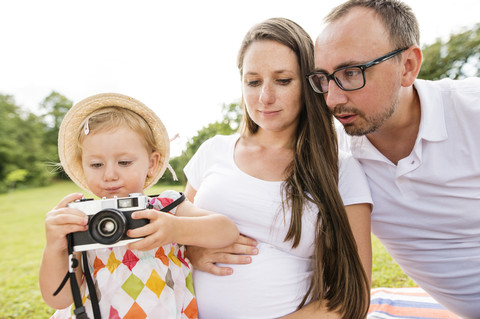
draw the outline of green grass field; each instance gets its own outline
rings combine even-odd
[[[0,319],[13,318],[49,318],[53,312],[42,300],[38,285],[38,273],[43,247],[45,243],[44,223],[45,214],[58,203],[61,198],[68,194],[81,191],[76,185],[70,182],[61,182],[47,187],[15,191],[7,194],[0,194],[0,281]],[[373,237],[373,287],[403,287],[415,285],[401,270],[390,257],[377,239]],[[156,194],[166,187],[155,186],[147,192],[151,194]],[[174,186],[173,189],[182,190],[182,187]],[[92,197],[89,193],[85,197]]]

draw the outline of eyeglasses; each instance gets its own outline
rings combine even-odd
[[[336,70],[331,74],[321,71],[317,72],[313,72],[307,75],[306,76],[313,90],[318,93],[328,93],[329,81],[334,80],[337,85],[344,91],[352,91],[360,89],[364,87],[366,82],[365,77],[365,70],[371,67],[387,60],[397,55],[407,49],[407,48],[398,49],[367,63],[359,65],[346,66]]]

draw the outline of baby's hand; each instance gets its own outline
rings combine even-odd
[[[45,222],[46,234],[46,249],[51,249],[60,251],[67,250],[67,246],[66,235],[72,232],[83,231],[87,230],[88,218],[84,213],[79,210],[67,207],[68,203],[69,203],[82,198],[84,194],[74,193],[67,196],[60,201],[56,207],[46,214]]]
[[[150,220],[150,223],[144,226],[134,229],[128,230],[127,235],[132,238],[145,237],[139,241],[129,244],[127,248],[132,249],[141,250],[143,251],[152,249],[175,242],[175,236],[178,231],[178,218],[171,214],[151,209],[137,211],[132,214],[132,218],[137,219],[146,218]]]

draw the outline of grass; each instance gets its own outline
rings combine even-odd
[[[61,198],[68,194],[81,191],[76,185],[70,182],[59,182],[47,187],[19,190],[5,194],[0,194],[0,294],[0,319],[15,318],[49,318],[54,311],[43,302],[38,285],[38,272],[43,249],[45,243],[44,224],[45,214],[58,203]],[[377,239],[373,237],[373,287],[402,287],[415,285],[401,270],[391,258]],[[151,194],[159,194],[162,189],[169,188],[181,191],[183,186],[161,187],[155,186],[147,192]],[[92,197],[90,193],[85,197]]]
[[[417,286],[415,282],[406,275],[387,252],[385,248],[382,244],[376,237],[372,235],[372,288],[381,287],[413,287]]]

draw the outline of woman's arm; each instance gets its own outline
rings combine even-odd
[[[46,237],[46,244],[43,255],[39,273],[39,284],[43,299],[51,307],[57,309],[61,309],[71,305],[73,301],[70,288],[68,282],[56,297],[53,294],[59,286],[67,272],[69,265],[66,235],[69,233],[79,231],[85,231],[87,228],[88,219],[84,213],[78,210],[67,207],[67,204],[75,200],[82,198],[83,194],[70,194],[60,201],[56,207],[47,213],[45,221]],[[81,278],[82,274],[81,267],[77,267],[77,282],[81,282]],[[80,260],[80,254],[77,254],[77,260]]]
[[[353,205],[345,206],[346,211],[355,240],[357,245],[359,256],[368,279],[369,285],[371,284],[372,272],[372,256],[371,233],[371,212],[372,208],[370,204],[355,204]]]
[[[359,256],[368,279],[370,285],[371,280],[372,264],[371,233],[371,228],[370,224],[371,216],[371,204],[355,204],[346,206],[345,207],[352,231],[357,245]],[[325,302],[312,302],[293,313],[282,318],[286,319],[307,318],[327,318],[342,318],[339,314],[335,312],[328,311]]]

